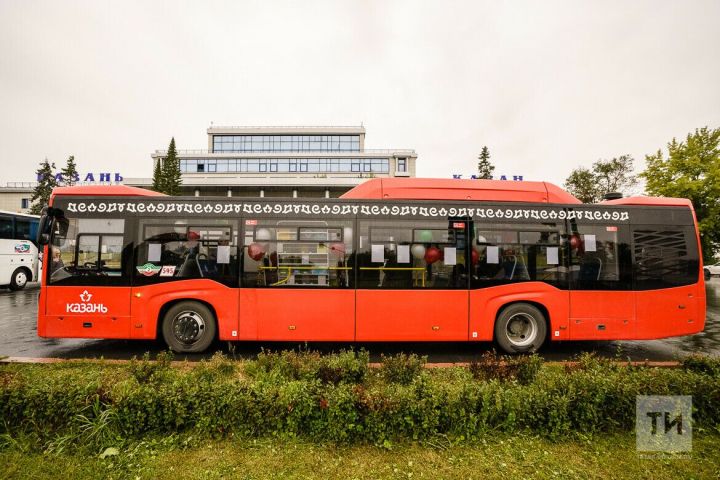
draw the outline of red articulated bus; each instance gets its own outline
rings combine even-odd
[[[215,340],[380,342],[403,341],[494,341],[508,353],[533,352],[547,341],[649,339],[698,333],[704,329],[706,303],[697,227],[691,203],[683,199],[635,197],[588,205],[549,183],[470,180],[372,179],[337,199],[303,199],[171,197],[127,186],[56,188],[41,223],[39,243],[45,246],[45,258],[38,316],[38,334],[43,337],[162,339],[176,352],[201,352]]]

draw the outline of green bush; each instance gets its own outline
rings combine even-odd
[[[515,379],[521,384],[526,385],[532,383],[542,367],[542,359],[536,355],[525,355],[513,357],[497,355],[495,351],[483,353],[478,361],[471,362],[468,368],[475,379],[485,381],[494,379],[501,380],[508,380]]]
[[[696,355],[691,355],[683,359],[682,364],[683,368],[688,371],[702,373],[717,377],[720,376],[720,357],[712,357],[704,355],[694,354]]]
[[[368,371],[369,353],[365,350],[355,351],[351,349],[328,355],[322,355],[318,352],[306,350],[274,352],[263,350],[259,353],[256,360],[246,362],[244,366],[244,373],[255,380],[272,381],[303,380],[319,380],[323,383],[339,384],[344,382],[351,383],[358,383],[363,382]]]
[[[370,376],[367,352],[348,351],[324,356],[311,352],[262,353],[256,361],[236,363],[220,355],[195,365],[171,365],[167,356],[158,361],[147,358],[121,366],[82,362],[54,365],[0,365],[0,448],[22,443],[47,452],[84,446],[95,451],[147,436],[170,437],[178,433],[188,436],[300,437],[325,442],[367,442],[384,445],[397,439],[428,439],[442,434],[452,440],[473,439],[499,431],[512,433],[529,432],[551,438],[580,433],[633,431],[636,395],[693,395],[693,423],[699,428],[720,428],[720,380],[713,360],[689,360],[679,369],[628,367],[587,355],[572,369],[545,365],[536,357],[501,359],[489,356],[471,368],[424,369],[425,359],[416,355],[384,356],[382,365]]]
[[[382,376],[386,381],[406,385],[410,384],[414,379],[421,375],[425,368],[427,361],[427,357],[414,354],[410,354],[398,353],[400,354],[386,356],[381,354],[381,364],[380,371]]]

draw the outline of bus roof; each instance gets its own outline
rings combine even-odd
[[[77,195],[100,196],[166,196],[162,193],[141,188],[122,185],[86,185],[84,186],[60,187],[54,188],[52,193],[51,198],[60,195]]]
[[[25,217],[29,218],[38,219],[40,218],[40,216],[31,214],[22,213],[14,212],[10,211],[0,210],[0,214],[4,215],[21,217]]]
[[[357,186],[340,197],[346,199],[392,199],[461,200],[511,201],[522,202],[571,204],[583,203],[572,195],[553,184],[545,182],[493,180],[436,179],[424,178],[383,178],[369,180]]]
[[[602,201],[601,204],[608,205],[627,205],[650,206],[686,206],[693,210],[692,202],[688,199],[683,198],[665,197],[631,196],[633,197],[626,197],[618,199]]]

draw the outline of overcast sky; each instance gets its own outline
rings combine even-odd
[[[454,173],[472,174],[482,145],[488,145],[498,174],[522,174],[527,180],[546,180],[561,184],[573,168],[629,152],[641,170],[644,156],[700,126],[720,127],[720,1],[519,2],[443,1],[290,1],[164,2],[154,1],[80,2],[0,0],[0,183],[32,180],[38,163],[46,157],[60,165],[73,153],[81,171],[118,171],[127,177],[151,177],[151,151],[165,148],[173,135],[180,149],[207,148],[206,128],[211,125],[366,125],[366,148],[414,148],[418,154],[418,176],[449,177]]]

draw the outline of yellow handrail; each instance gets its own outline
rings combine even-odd
[[[292,270],[352,270],[352,267],[321,266],[258,266],[258,270],[276,270],[280,271],[282,270],[287,272],[286,277],[283,279],[270,285],[271,286],[276,286],[284,284],[288,282],[291,277]]]

